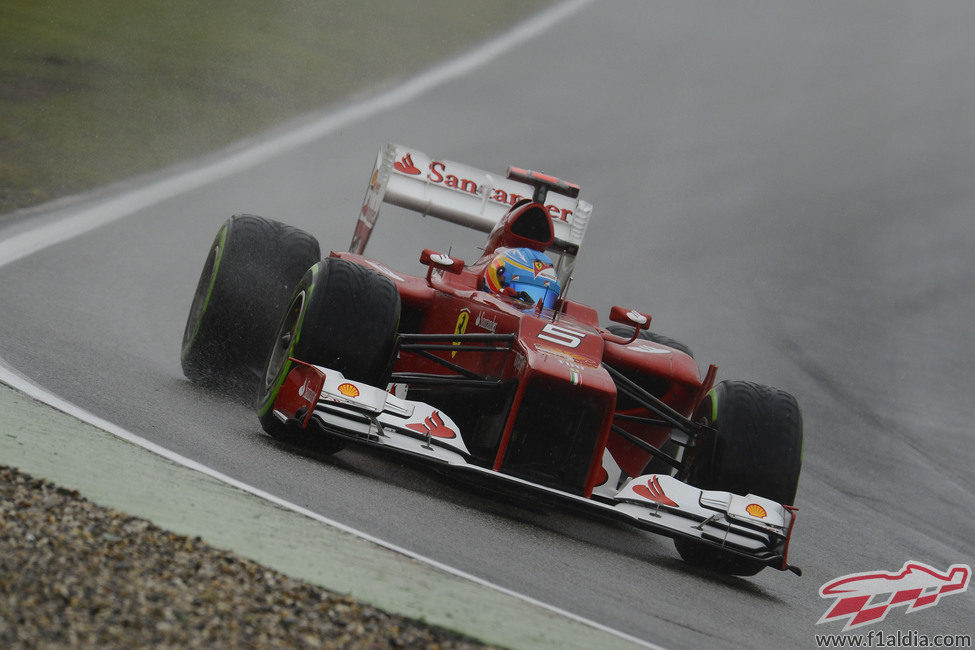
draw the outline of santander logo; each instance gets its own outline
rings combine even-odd
[[[658,479],[655,475],[646,485],[640,484],[633,486],[633,491],[640,496],[648,500],[672,507],[676,507],[679,505],[666,495],[660,485]]]
[[[424,178],[428,183],[445,186],[477,196],[481,191],[480,184],[475,180],[451,173],[446,162],[438,161],[430,161]],[[420,176],[424,171],[414,163],[412,153],[407,153],[393,164],[393,169],[399,173],[411,176]],[[487,198],[491,201],[506,205],[513,205],[520,200],[528,197],[499,188],[492,188]],[[545,209],[551,218],[567,221],[573,213],[572,209],[562,208],[554,204],[545,204]]]
[[[394,169],[402,173],[412,175],[417,175],[421,174],[421,170],[414,165],[411,154],[406,154],[402,159],[394,164]]]
[[[447,426],[438,411],[434,411],[431,416],[427,417],[423,423],[413,423],[405,425],[410,429],[422,434],[438,438],[451,439],[456,437],[457,433]]]
[[[907,561],[899,572],[873,571],[842,576],[822,585],[819,592],[821,597],[836,600],[816,624],[846,620],[844,631],[883,621],[890,609],[901,606],[907,606],[906,614],[937,605],[942,597],[962,593],[967,590],[971,575],[970,565],[959,564],[951,565],[944,573],[918,561]]]

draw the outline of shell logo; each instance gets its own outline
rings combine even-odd
[[[745,509],[748,514],[754,517],[759,518],[765,518],[767,515],[765,508],[758,504],[753,503],[748,505]]]
[[[349,383],[342,383],[337,388],[338,392],[345,396],[349,397],[354,398],[358,397],[360,393],[359,389],[353,384]]]

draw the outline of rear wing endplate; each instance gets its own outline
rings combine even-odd
[[[390,143],[380,149],[365,196],[349,251],[362,255],[384,202],[489,233],[514,203],[523,198],[533,198],[535,190],[534,186],[459,163],[431,158],[418,150]],[[545,197],[545,207],[553,222],[555,236],[552,250],[560,256],[569,257],[559,266],[562,273],[569,270],[580,247],[591,216],[592,205],[578,198],[561,194],[554,188]]]

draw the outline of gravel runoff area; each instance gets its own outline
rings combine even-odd
[[[195,538],[172,534],[144,520],[93,504],[78,493],[5,466],[0,466],[0,648],[118,647],[229,648],[295,647],[326,648],[488,648],[458,634],[385,612],[345,596],[293,579],[229,552],[218,550]]]

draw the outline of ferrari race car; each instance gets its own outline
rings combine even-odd
[[[567,297],[572,269],[592,213],[592,205],[580,199],[578,186],[548,175],[511,166],[504,178],[463,164],[431,158],[414,149],[388,143],[379,151],[349,251],[321,256],[317,239],[303,231],[256,215],[235,215],[223,224],[209,250],[188,317],[181,352],[183,373],[192,381],[241,394],[256,391],[258,417],[264,431],[278,439],[334,454],[350,444],[380,447],[515,494],[550,499],[671,537],[685,561],[718,572],[751,576],[766,566],[801,573],[788,563],[788,545],[797,514],[793,504],[801,467],[802,421],[796,399],[780,390],[745,381],[715,381],[715,365],[702,375],[687,346],[649,330],[650,316],[634,309],[613,306],[605,328],[594,310]],[[384,202],[488,232],[482,257],[471,263],[427,248],[418,257],[426,272],[413,277],[362,255]]]

